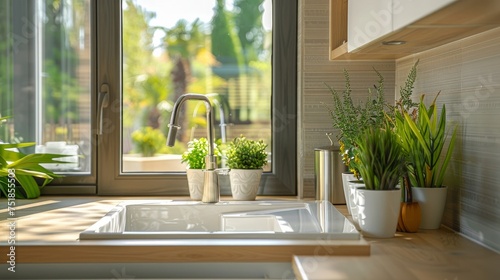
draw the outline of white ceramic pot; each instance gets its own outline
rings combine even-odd
[[[359,226],[363,235],[367,237],[386,238],[393,237],[396,231],[399,213],[400,209],[401,191],[400,189],[392,190],[367,190],[362,188],[356,189],[356,201],[358,208],[358,214],[357,212]]]
[[[356,180],[356,178],[353,173],[349,172],[345,172],[343,173],[342,174],[342,179],[344,195],[347,208],[350,215],[352,216],[351,209],[352,203],[354,201],[349,199],[350,197],[349,182],[352,181]]]
[[[238,200],[255,200],[258,191],[263,170],[261,169],[231,169],[229,173],[230,182],[231,186],[231,190],[233,199]]]
[[[421,210],[421,218],[420,229],[437,229],[440,227],[443,214],[446,202],[447,191],[447,187],[437,188],[426,188],[412,187],[413,200],[418,202],[420,206]]]
[[[354,225],[359,229],[358,221],[357,196],[356,198],[357,193],[357,189],[361,188],[365,188],[365,184],[361,181],[356,179],[353,181],[349,181],[348,183],[349,193],[350,207],[350,211]]]
[[[186,170],[187,176],[189,189],[190,197],[193,200],[200,200],[202,199],[204,184],[204,174],[203,169],[188,169]]]

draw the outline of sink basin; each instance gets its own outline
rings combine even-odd
[[[356,240],[360,238],[360,234],[350,222],[328,202],[322,201],[299,202],[295,201],[229,201],[210,204],[192,201],[152,200],[145,201],[125,201],[119,204],[93,225],[79,234],[81,240],[109,239],[253,239],[302,239],[316,240],[320,239],[331,240]]]

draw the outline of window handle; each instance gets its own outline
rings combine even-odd
[[[102,135],[103,125],[103,118],[104,108],[108,107],[109,103],[109,86],[107,83],[103,83],[99,92],[98,96],[98,100],[97,121],[97,135]]]

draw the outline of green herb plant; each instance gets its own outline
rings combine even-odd
[[[345,83],[345,89],[340,92],[327,85],[331,93],[333,104],[330,106],[326,105],[332,121],[332,127],[340,132],[337,136],[339,143],[343,162],[354,175],[359,178],[357,154],[356,139],[367,129],[371,127],[384,127],[387,118],[394,120],[396,106],[387,102],[384,97],[384,79],[380,72],[374,69],[378,77],[378,83],[373,86],[374,90],[368,89],[369,96],[365,102],[355,103],[352,98],[351,91],[350,78],[348,72],[344,69]],[[404,86],[400,88],[400,98],[395,104],[401,104],[402,108],[409,111],[411,108],[415,108],[419,104],[412,101],[411,96],[413,92],[414,83],[416,79],[418,60],[410,70]]]
[[[373,85],[376,93],[373,93],[372,89],[368,89],[369,93],[368,99],[364,102],[355,103],[352,98],[351,93],[350,77],[348,72],[344,69],[345,85],[345,89],[340,92],[327,85],[331,93],[333,102],[333,106],[326,106],[329,112],[332,122],[333,128],[339,130],[337,137],[340,144],[340,150],[343,162],[355,176],[359,178],[356,156],[357,156],[356,145],[355,141],[364,131],[370,127],[381,127],[385,120],[385,115],[390,108],[384,99],[384,78],[375,68],[374,70],[379,78],[377,85]]]
[[[202,138],[192,140],[188,142],[188,150],[183,153],[181,158],[181,162],[187,164],[190,169],[204,169],[206,165],[205,159],[208,154],[208,150],[209,144],[207,138],[201,137]],[[214,144],[214,154],[219,162],[221,158],[220,144],[220,140],[217,140]]]
[[[364,131],[356,141],[358,152],[358,165],[359,171],[367,190],[391,190],[395,189],[403,173],[404,167],[404,156],[402,147],[399,138],[390,127],[389,124],[382,128],[376,127],[371,127]]]
[[[228,144],[226,152],[227,160],[227,166],[232,169],[260,169],[264,167],[267,162],[267,154],[266,150],[267,146],[262,140],[254,140],[248,139],[243,136],[235,138],[230,142]]]

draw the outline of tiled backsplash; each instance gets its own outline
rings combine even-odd
[[[449,121],[458,125],[458,133],[457,144],[445,183],[449,186],[448,198],[443,223],[448,226],[500,252],[500,121],[500,28],[493,30],[416,55],[398,60],[396,64],[396,83],[398,87],[404,81],[407,70],[419,59],[418,75],[415,90],[415,94],[426,93],[431,99],[439,90],[438,106],[445,104]]]
[[[394,98],[395,94],[406,78],[409,70],[416,60],[420,60],[414,94],[416,98],[423,92],[431,98],[439,91],[438,106],[446,104],[449,120],[455,122],[458,126],[459,135],[456,148],[445,183],[449,186],[448,200],[443,222],[447,226],[495,250],[500,251],[500,156],[500,73],[500,29],[493,30],[422,53],[403,58],[395,62],[377,61],[328,61],[328,16],[329,0],[302,0],[300,4],[299,38],[300,42],[299,81],[299,152],[299,192],[305,197],[314,197],[314,148],[330,144],[324,133],[333,132],[327,110],[321,103],[331,103],[331,97],[325,83],[341,90],[344,84],[343,68],[350,72],[354,98],[362,100],[366,97],[367,89],[377,82],[377,77],[372,68],[373,66],[384,75],[387,98]]]
[[[314,182],[314,148],[331,144],[325,133],[338,133],[332,129],[330,117],[327,108],[321,103],[332,104],[331,95],[326,85],[328,85],[338,90],[344,89],[345,82],[343,70],[347,70],[351,79],[352,95],[354,99],[364,102],[368,94],[368,89],[377,83],[378,77],[373,68],[380,72],[385,79],[385,90],[387,98],[394,98],[395,62],[373,61],[368,62],[350,61],[329,61],[328,47],[329,39],[329,0],[301,0],[300,4],[299,33],[299,99],[299,136],[298,159],[299,185],[299,192],[305,197],[315,197]]]

